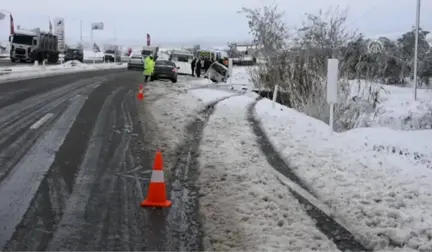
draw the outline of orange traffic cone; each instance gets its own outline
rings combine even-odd
[[[142,83],[139,87],[139,92],[138,90],[137,99],[139,100],[143,100],[144,98],[143,87]]]
[[[147,198],[139,204],[143,207],[170,207],[173,203],[167,199],[166,192],[166,188],[164,180],[163,165],[163,157],[161,152],[157,151],[154,161],[151,179],[150,184],[148,189]]]

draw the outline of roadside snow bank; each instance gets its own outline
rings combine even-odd
[[[344,225],[352,231],[361,241],[366,246],[374,249],[395,250],[397,246],[410,248],[422,251],[432,251],[432,191],[432,172],[430,168],[432,143],[432,131],[403,132],[379,128],[357,129],[330,136],[328,125],[294,110],[278,104],[272,110],[272,101],[263,98],[255,107],[255,113],[272,143],[294,170],[323,201],[332,208],[338,218],[344,221]]]
[[[317,230],[314,223],[303,210],[299,203],[277,179],[273,172],[273,168],[269,165],[257,146],[255,138],[246,119],[247,106],[254,101],[256,94],[249,96],[242,96],[230,98],[219,103],[204,130],[200,152],[200,170],[199,175],[200,195],[200,210],[203,218],[204,244],[206,251],[324,251],[337,251],[336,246]]]
[[[104,55],[104,53],[102,52],[94,52],[91,50],[84,50],[83,52],[84,56],[84,60],[102,60],[102,59]]]
[[[78,62],[78,63],[71,61],[61,65],[47,66],[46,65],[45,69],[41,66],[33,66],[15,67],[15,66],[8,68],[7,74],[3,75],[0,75],[0,81],[16,80],[23,79],[27,79],[45,76],[54,75],[59,75],[68,73],[99,70],[106,69],[119,69],[126,68],[126,64],[112,64],[108,63],[92,64],[85,64]],[[2,70],[0,68],[0,73]]]
[[[161,86],[159,82],[154,82],[147,85],[145,89],[145,101],[151,104],[152,108],[150,112],[157,122],[161,132],[166,132],[166,143],[169,139],[169,144],[173,147],[179,144],[185,138],[185,127],[198,116],[198,112],[203,109],[209,104],[213,103],[219,99],[233,95],[233,93],[209,89],[197,89],[189,90],[185,89],[191,84],[185,83],[178,83],[174,84],[170,83],[165,83]]]

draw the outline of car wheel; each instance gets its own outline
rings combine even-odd
[[[173,83],[177,83],[177,79],[172,79],[171,82]]]

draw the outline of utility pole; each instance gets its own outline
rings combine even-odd
[[[420,16],[421,0],[417,0],[416,17],[415,39],[414,58],[414,74],[413,72],[414,80],[414,85],[413,90],[414,96],[414,100],[417,100],[417,85],[418,81],[417,81],[418,61],[418,46],[419,34]]]
[[[80,42],[83,47],[83,24],[81,19],[80,21]]]

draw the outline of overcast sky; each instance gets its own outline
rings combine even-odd
[[[326,9],[330,6],[338,5],[342,8],[348,8],[349,18],[348,23],[352,29],[356,28],[368,36],[393,35],[410,29],[415,23],[415,0],[262,0],[218,0],[214,1],[192,0],[113,0],[109,1],[95,0],[1,0],[0,8],[12,13],[15,20],[15,24],[25,28],[32,28],[39,27],[48,31],[48,19],[56,17],[64,17],[66,40],[79,40],[80,34],[80,19],[83,23],[83,35],[85,40],[89,40],[90,34],[90,23],[95,22],[104,22],[106,30],[94,32],[95,41],[104,41],[108,40],[116,35],[121,43],[136,43],[140,41],[144,42],[146,33],[151,33],[153,43],[186,43],[215,41],[216,44],[224,44],[228,41],[240,41],[249,39],[247,21],[242,14],[235,13],[243,7],[256,7],[274,2],[278,3],[281,9],[286,10],[286,22],[293,26],[299,26],[304,18],[304,12],[316,12],[320,9]],[[421,22],[423,27],[432,29],[432,0],[422,0]],[[9,23],[7,19],[0,22],[0,40],[6,40],[9,32]]]

